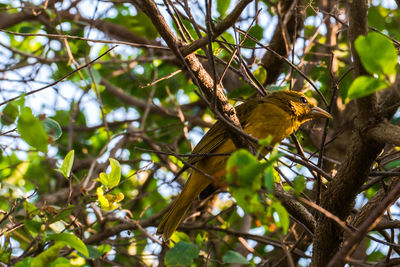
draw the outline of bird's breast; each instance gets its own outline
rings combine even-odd
[[[245,132],[259,139],[263,139],[269,137],[267,136],[272,136],[272,140],[271,145],[275,145],[281,141],[287,136],[293,133],[295,127],[294,122],[291,116],[286,112],[280,108],[272,104],[261,104],[256,106],[254,110],[250,115],[247,123],[244,128]]]

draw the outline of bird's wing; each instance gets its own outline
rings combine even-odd
[[[212,153],[229,138],[229,134],[226,132],[225,127],[222,122],[219,121],[215,123],[203,137],[193,150],[191,154],[207,154]],[[251,110],[254,110],[254,106],[257,105],[259,100],[253,99],[245,102],[239,105],[235,108],[240,122],[242,127],[246,125],[250,116]],[[197,156],[188,158],[187,163],[175,176],[174,180],[182,173],[192,165],[193,165],[205,157],[206,156]]]
[[[192,151],[192,154],[204,154],[211,153],[217,149],[221,145],[229,138],[229,134],[226,132],[225,127],[222,122],[218,121],[218,122],[214,124]],[[246,123],[249,117],[251,111],[257,103],[253,100],[250,100],[236,107],[237,115],[241,124],[243,128]],[[205,157],[203,155],[198,157],[192,157],[187,161],[191,164],[193,164]]]
[[[191,154],[204,154],[211,153],[216,150],[219,146],[223,144],[228,136],[225,130],[224,125],[220,122],[216,122],[203,137],[193,150]],[[190,157],[188,161],[188,163],[193,164],[204,158],[204,156],[200,156],[198,157]]]
[[[211,153],[223,143],[227,139],[227,134],[221,122],[215,123],[203,137],[193,150],[191,154],[206,154]],[[195,156],[197,157],[192,156],[187,159],[187,162],[175,176],[174,180],[176,179],[185,171],[192,165],[193,165],[205,157],[206,156]]]

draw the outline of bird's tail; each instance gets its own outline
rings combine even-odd
[[[195,199],[211,182],[210,178],[205,177],[199,173],[193,173],[192,175],[186,183],[181,193],[177,199],[173,203],[171,207],[167,213],[163,218],[157,229],[157,234],[162,236],[163,240],[167,242],[173,233],[177,228],[186,213]]]

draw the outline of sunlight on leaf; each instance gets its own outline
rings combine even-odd
[[[95,179],[96,180],[103,184],[105,187],[110,188],[116,187],[119,184],[121,176],[121,168],[119,162],[116,160],[111,158],[109,159],[111,167],[111,171],[110,174],[101,173],[99,174],[99,178]]]
[[[29,107],[21,107],[21,114],[18,120],[17,127],[18,131],[20,134],[22,139],[30,145],[36,148],[40,151],[46,153],[48,144],[48,137],[41,122],[37,118],[33,116],[32,111]]]
[[[374,74],[382,74],[391,75],[395,73],[395,68],[398,62],[398,58],[397,51],[394,45],[391,40],[384,36],[380,34],[375,32],[371,32],[366,36],[360,36],[356,39],[355,44],[356,49],[360,57],[361,61],[363,65],[369,73]]]
[[[73,234],[65,233],[61,233],[57,234],[48,235],[47,240],[52,240],[61,241],[66,244],[75,249],[86,257],[88,257],[89,256],[88,251],[86,245],[82,242],[83,241]]]
[[[69,179],[72,168],[74,161],[74,150],[71,150],[66,156],[64,159],[62,164],[60,168],[59,168],[55,170],[59,172],[67,179]]]
[[[363,97],[380,90],[387,88],[388,86],[385,82],[379,79],[373,77],[367,76],[360,76],[354,80],[349,89],[347,94],[348,100],[359,98]]]

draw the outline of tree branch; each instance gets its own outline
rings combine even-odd
[[[361,62],[355,47],[354,43],[357,38],[362,35],[366,35],[368,32],[367,15],[368,5],[367,1],[363,0],[354,0],[349,5],[349,16],[350,20],[349,27],[349,36],[351,45],[351,49],[353,60],[354,68],[353,72],[355,78],[364,75],[368,76],[370,75],[365,69]],[[358,115],[361,121],[367,122],[369,120],[377,113],[377,103],[376,94],[374,93],[364,97],[356,100],[358,111]]]
[[[280,184],[275,184],[274,195],[278,198],[289,213],[291,215],[300,222],[313,234],[315,230],[316,223],[315,219],[308,209],[306,208],[288,192],[286,192]]]
[[[181,53],[185,56],[194,52],[207,44],[210,39],[214,40],[225,31],[232,26],[233,26],[241,14],[244,9],[252,0],[241,0],[236,6],[234,9],[227,17],[217,24],[215,26],[213,29],[212,35],[211,37],[207,35],[181,48]]]
[[[219,111],[223,115],[219,117],[230,130],[240,131],[241,127],[239,120],[236,115],[236,111],[229,102],[224,91],[224,89],[221,84],[214,84],[214,80],[206,70],[199,60],[194,54],[190,54],[185,57],[182,54],[179,48],[186,44],[178,39],[168,25],[159,11],[154,1],[150,0],[131,0],[140,7],[143,12],[149,17],[168,46],[177,57],[177,58],[181,60],[191,75],[193,80],[205,95],[209,103],[216,103],[217,110],[213,110],[218,114]],[[232,139],[237,147],[249,147],[249,142],[240,135],[232,135]],[[229,125],[231,121],[233,125]]]
[[[381,188],[360,210],[357,215],[353,218],[351,224],[355,227],[357,227],[363,223],[384,199],[387,195],[387,192],[393,189],[400,181],[400,177],[394,177],[386,186],[385,188]]]
[[[377,114],[376,94],[371,95],[357,100],[358,113],[358,117],[355,124],[356,128],[353,135],[352,142],[345,159],[334,178],[328,185],[328,187],[322,198],[321,206],[337,216],[344,221],[350,213],[359,190],[367,178],[371,168],[377,156],[381,151],[383,147],[382,143],[367,138],[368,129],[373,125],[378,123],[375,114]],[[324,216],[320,216],[317,223],[316,232],[314,236],[313,257],[312,266],[326,266],[339,249],[343,236],[343,230],[336,225],[333,221]],[[354,60],[354,77],[361,75],[367,74],[358,57],[354,45],[355,39],[360,35],[367,34],[367,1],[363,0],[354,0],[349,4],[350,16],[350,38],[352,46],[352,53]]]
[[[282,10],[283,20],[277,26],[268,47],[275,52],[285,58],[289,56],[290,50],[286,47],[291,47],[293,42],[293,36],[303,28],[304,24],[304,8],[301,7],[305,5],[305,0],[298,0],[297,1],[288,0],[279,1],[278,5],[283,5]],[[273,84],[281,73],[285,63],[273,53],[268,52],[262,57],[262,62],[268,74],[264,85]]]
[[[363,238],[366,233],[371,229],[373,229],[383,215],[386,210],[400,195],[400,183],[397,183],[396,185],[387,195],[376,207],[367,218],[360,226],[358,230],[354,233],[350,239],[344,243],[343,247],[340,250],[332,259],[327,266],[330,267],[340,266],[344,265],[346,257],[347,257],[353,252],[357,245]]]
[[[386,143],[391,144],[398,146],[400,146],[400,127],[396,125],[391,124],[388,122],[383,122],[379,124],[368,130],[367,137],[370,139],[372,139],[382,143]]]

